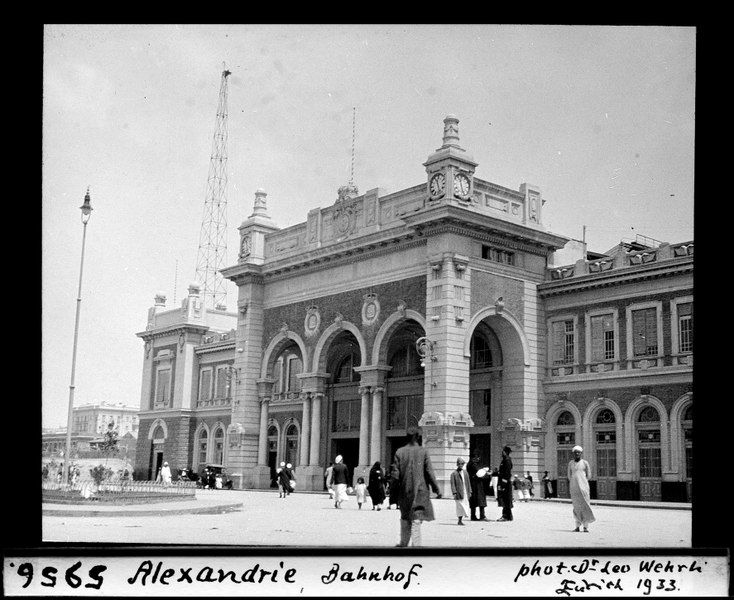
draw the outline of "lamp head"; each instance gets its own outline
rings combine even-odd
[[[91,200],[89,190],[88,188],[84,198],[84,203],[80,208],[82,212],[82,221],[85,225],[87,223],[91,215],[91,211],[93,210],[91,206]]]

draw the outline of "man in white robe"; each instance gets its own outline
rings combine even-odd
[[[470,506],[469,499],[471,496],[471,485],[468,473],[464,468],[465,462],[461,457],[456,460],[457,468],[451,475],[450,481],[453,496],[455,500],[456,508],[456,512],[458,519],[458,525],[464,525],[463,518],[470,516]]]

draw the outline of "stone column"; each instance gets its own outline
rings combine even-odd
[[[359,437],[359,455],[358,464],[361,466],[367,464],[369,453],[370,429],[369,416],[370,386],[361,386],[359,390],[361,397],[360,430]]]
[[[269,404],[269,398],[265,397],[260,399],[260,416],[258,448],[258,466],[267,466],[267,428]]]
[[[311,395],[307,393],[302,395],[303,403],[301,430],[301,438],[299,446],[300,452],[300,466],[306,466],[310,464],[310,443],[311,421]]]
[[[313,394],[311,417],[311,431],[310,448],[309,465],[314,466],[319,466],[319,448],[321,436],[321,403],[323,394],[319,393]]]
[[[384,387],[375,387],[373,391],[372,406],[371,438],[370,453],[370,465],[381,460],[382,448],[382,426],[382,406]]]

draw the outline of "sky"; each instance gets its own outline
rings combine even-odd
[[[548,231],[581,240],[584,224],[589,249],[602,252],[636,233],[671,243],[693,240],[696,30],[689,27],[641,27],[440,25],[48,25],[44,28],[42,198],[42,416],[44,428],[66,425],[83,227],[79,209],[89,186],[93,211],[87,227],[75,383],[75,406],[101,401],[139,406],[144,344],[135,334],[143,330],[157,291],[166,293],[168,309],[179,305],[194,277],[222,67],[230,69],[228,110],[227,265],[237,262],[238,227],[252,212],[255,189],[265,189],[269,214],[282,227],[305,222],[309,209],[331,206],[352,172],[352,109],[356,110],[353,177],[361,193],[379,186],[389,193],[425,182],[424,160],[442,144],[443,119],[448,113],[458,116],[461,145],[479,162],[475,176],[516,190],[523,181],[539,187],[546,201],[542,218]],[[236,286],[228,281],[228,306],[236,305]]]

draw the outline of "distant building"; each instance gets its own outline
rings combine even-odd
[[[107,431],[111,422],[120,437],[130,432],[136,438],[139,424],[138,417],[139,407],[126,406],[122,403],[108,403],[104,401],[100,403],[92,403],[74,407],[72,433],[87,434],[102,434]]]
[[[241,224],[238,262],[222,272],[239,287],[236,312],[205,308],[198,284],[191,284],[181,306],[166,309],[164,294],[157,295],[144,331],[137,334],[145,343],[136,478],[152,478],[164,459],[175,469],[212,462],[225,464],[237,487],[268,487],[280,460],[295,465],[299,489],[321,490],[325,467],[340,453],[354,476],[365,473],[377,459],[387,468],[409,425],[419,425],[444,495],[457,457],[477,452],[485,466],[498,466],[502,446],[511,445],[516,473],[530,472],[538,480],[548,469],[561,496],[568,496],[566,472],[572,446],[581,444],[592,468],[592,494],[605,498],[684,500],[692,496],[693,242],[663,243],[644,238],[626,241],[605,252],[589,252],[584,243],[547,231],[543,223],[545,199],[538,188],[525,182],[515,190],[475,177],[476,161],[459,145],[458,118],[445,118],[443,144],[424,161],[425,181],[389,195],[377,187],[360,195],[355,185],[341,187],[333,205],[309,210],[305,222],[280,230],[267,215],[266,192],[257,190],[252,214]]]
[[[78,458],[86,458],[100,456],[99,447],[111,423],[118,434],[118,456],[127,456],[130,462],[134,462],[139,424],[137,407],[132,407],[119,403],[103,403],[91,403],[75,407],[73,412],[72,455]],[[42,429],[42,456],[47,457],[62,457],[66,449],[66,427]]]

